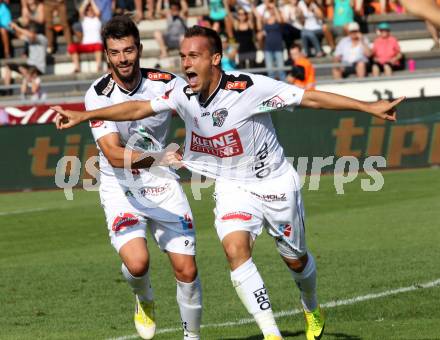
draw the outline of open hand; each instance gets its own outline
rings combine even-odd
[[[372,103],[369,104],[368,111],[366,111],[370,113],[374,116],[381,119],[391,121],[396,121],[397,105],[405,99],[405,97],[401,97],[393,101],[383,100],[382,100]]]
[[[73,127],[77,125],[83,121],[82,116],[83,112],[69,110],[65,110],[60,106],[54,106],[50,108],[57,112],[55,123],[56,127],[60,130],[69,128]]]

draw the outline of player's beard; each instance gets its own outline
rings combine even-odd
[[[135,62],[131,64],[129,63],[128,63],[123,66],[127,66],[132,65],[132,71],[127,75],[121,74],[118,68],[115,64],[110,63],[110,65],[112,69],[116,75],[121,81],[126,83],[130,83],[134,81],[140,68],[140,62],[139,58],[136,58]]]

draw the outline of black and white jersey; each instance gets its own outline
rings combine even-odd
[[[180,78],[175,76],[174,74],[154,69],[141,69],[142,76],[139,83],[134,90],[128,91],[121,87],[115,82],[110,74],[105,75],[94,82],[88,90],[85,97],[85,106],[87,110],[92,110],[113,105],[130,100],[146,100],[154,98],[161,95],[170,89],[176,87],[176,81],[180,81],[184,84],[187,84]],[[110,133],[119,133],[121,144],[124,146],[143,151],[159,151],[163,149],[169,129],[171,117],[171,110],[169,109],[154,116],[136,121],[112,122],[114,121],[91,121],[90,126],[96,143],[102,137]],[[124,179],[124,169],[120,168],[113,168],[100,150],[99,158],[100,168],[103,175],[115,176],[119,179]],[[140,172],[142,176],[147,178],[152,175],[148,171],[142,170]]]
[[[222,178],[236,180],[255,180],[271,178],[278,176],[285,171],[287,165],[282,148],[277,139],[270,112],[279,109],[285,109],[289,106],[300,105],[304,92],[301,88],[263,76],[233,71],[223,73],[217,88],[205,102],[201,102],[199,95],[193,92],[188,85],[177,86],[163,95],[151,101],[154,112],[161,112],[172,109],[176,111],[185,122],[186,130],[184,161],[186,166],[191,170],[213,178]]]

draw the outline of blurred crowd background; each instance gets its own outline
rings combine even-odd
[[[42,84],[60,82],[59,90],[70,85],[70,92],[80,94],[85,84],[107,70],[100,33],[101,28],[113,15],[128,14],[138,23],[144,48],[142,67],[158,67],[179,73],[178,47],[186,27],[196,24],[211,27],[221,34],[224,49],[223,70],[241,69],[263,74],[312,90],[320,80],[374,77],[390,77],[399,73],[411,73],[420,68],[430,70],[438,66],[439,46],[438,30],[431,23],[407,14],[398,0],[145,0],[86,0],[82,1],[42,0],[0,0],[0,63],[1,71],[0,94],[5,99],[17,98],[33,101],[44,101],[49,93],[54,97],[57,89],[42,90]]]

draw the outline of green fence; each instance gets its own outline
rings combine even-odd
[[[365,158],[371,155],[383,155],[386,159],[388,168],[424,167],[440,163],[440,97],[422,98],[405,101],[399,108],[398,122],[393,124],[370,118],[368,114],[353,112],[343,112],[308,110],[299,109],[293,112],[278,112],[273,114],[273,120],[278,132],[279,139],[284,147],[286,156],[293,157],[322,157],[335,156],[335,158],[348,155],[356,156],[361,164]],[[63,156],[77,156],[81,162],[81,179],[93,177],[85,170],[84,164],[89,157],[98,154],[88,126],[85,124],[67,131],[58,132],[53,125],[35,125],[0,127],[0,142],[2,153],[0,160],[0,191],[47,188],[56,188],[54,176],[58,160]],[[176,117],[172,120],[170,139],[179,142],[183,142],[184,130],[182,121]],[[184,173],[183,177],[189,176]]]

